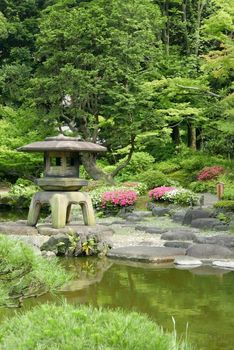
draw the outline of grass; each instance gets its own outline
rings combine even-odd
[[[121,310],[95,309],[85,306],[74,307],[65,303],[59,306],[51,304],[46,304],[38,306],[26,313],[5,321],[0,328],[0,350],[7,350],[11,349],[18,350],[71,350],[75,349],[90,350],[136,350],[140,349],[149,350],[190,350],[189,346],[186,342],[177,341],[175,333],[171,334],[163,332],[162,328],[150,320],[147,316],[139,314],[135,312],[128,313]]]

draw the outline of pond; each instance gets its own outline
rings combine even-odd
[[[67,258],[60,261],[69,270],[74,272],[77,279],[66,285],[60,295],[72,303],[78,304],[83,303],[99,307],[120,308],[127,310],[132,310],[147,314],[166,330],[173,331],[172,315],[175,319],[177,334],[185,337],[186,326],[188,323],[188,337],[197,350],[233,350],[234,346],[234,273],[205,266],[188,270],[179,270],[171,266],[161,266],[150,264],[126,263],[109,259],[87,258]],[[40,298],[27,300],[25,304],[25,309],[30,308],[37,303],[51,300],[58,301],[58,296],[54,297],[47,295]],[[12,310],[1,310],[0,316],[12,314]]]

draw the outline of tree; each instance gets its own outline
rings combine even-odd
[[[110,150],[116,147],[122,147],[130,145],[129,160],[134,149],[135,139],[141,128],[147,113],[139,86],[150,75],[159,73],[157,66],[161,58],[160,43],[157,37],[162,25],[159,8],[147,0],[140,0],[124,2],[120,0],[96,0],[89,3],[83,3],[78,7],[51,7],[44,12],[40,25],[40,32],[37,38],[37,46],[36,59],[39,64],[31,83],[30,91],[32,104],[34,104],[50,118],[56,121],[57,125],[67,125],[75,132],[79,132],[83,139],[95,142],[104,141]],[[83,156],[83,163],[93,178],[98,178],[104,175],[95,165],[95,158],[91,155]],[[122,166],[111,174],[115,176]],[[111,137],[106,138],[108,132]]]

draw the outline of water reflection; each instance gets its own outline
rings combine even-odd
[[[115,260],[91,258],[87,259],[83,258],[67,258],[60,261],[66,268],[74,273],[74,280],[65,286],[58,296],[45,295],[41,298],[28,300],[24,305],[24,311],[39,303],[51,301],[59,302],[63,296],[71,303],[78,304],[82,303],[111,308],[122,308],[128,310],[133,310],[147,314],[166,329],[172,332],[173,324],[171,319],[172,315],[176,321],[176,327],[178,334],[184,334],[188,321],[190,340],[197,345],[197,349],[212,350],[234,350],[234,287],[234,272],[206,266],[197,267],[189,270],[180,270],[169,264],[167,266],[132,262],[115,261]]]

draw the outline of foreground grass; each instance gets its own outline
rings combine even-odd
[[[190,348],[184,343],[177,343],[175,335],[164,333],[160,327],[146,317],[135,312],[127,313],[119,310],[115,311],[100,309],[94,309],[90,307],[82,306],[76,307],[66,304],[59,306],[47,304],[36,307],[32,310],[26,313],[5,321],[0,328],[0,350],[7,350],[11,349],[18,350],[72,350],[76,349],[103,350],[187,350]]]

